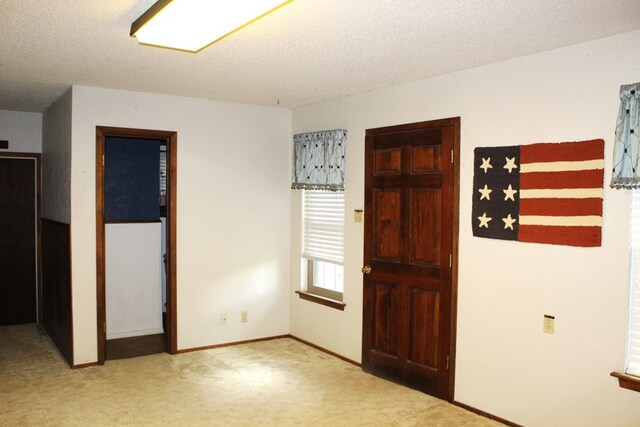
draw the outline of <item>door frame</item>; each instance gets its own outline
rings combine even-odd
[[[433,120],[367,129],[366,134],[366,139],[380,134],[393,133],[438,127],[452,127],[453,146],[451,155],[453,180],[452,185],[452,211],[451,274],[450,303],[448,307],[450,316],[449,357],[447,368],[448,378],[446,395],[440,396],[450,402],[454,401],[456,357],[457,309],[458,283],[458,260],[459,226],[460,154],[460,117],[452,117],[443,119]],[[369,218],[373,209],[372,200],[367,198],[366,190],[374,183],[365,183],[365,214],[365,223]],[[365,169],[372,169],[374,160],[367,149],[367,141],[365,141]],[[363,331],[362,350],[363,358],[365,352],[366,334],[371,332],[365,329],[367,325],[364,320],[366,307],[363,307]],[[367,254],[367,247],[363,247],[363,264],[370,264],[369,254]],[[363,293],[367,278],[363,275]]]
[[[41,195],[42,187],[41,178],[42,172],[41,167],[42,157],[41,153],[1,151],[0,158],[30,159],[34,159],[36,163],[35,171],[36,193],[35,210],[36,208],[36,263],[36,322],[39,323],[43,321],[43,302],[42,279],[41,275],[42,271],[41,236]]]
[[[166,298],[166,308],[167,318],[166,327],[167,353],[172,354],[177,354],[177,268],[176,264],[177,220],[176,214],[177,204],[177,132],[169,131],[96,126],[96,246],[97,268],[97,327],[98,363],[104,365],[106,357],[106,280],[105,257],[104,186],[104,164],[105,140],[107,136],[113,137],[159,139],[167,140],[167,217]]]

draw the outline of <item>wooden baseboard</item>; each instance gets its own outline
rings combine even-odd
[[[352,360],[304,340],[289,334],[281,335],[248,340],[225,343],[200,347],[181,349],[176,352],[179,354],[225,347],[273,340],[278,339],[289,338],[311,347],[356,366],[361,367],[361,364]]]
[[[219,344],[206,346],[183,349],[178,349],[177,354],[206,350],[224,347],[233,346],[252,343],[272,340],[286,338],[290,338],[290,335],[281,335],[277,336],[274,336],[255,339],[240,341]]]
[[[462,403],[457,401],[453,401],[452,404],[468,411],[503,424],[508,426],[515,427],[523,427],[520,425],[512,422],[483,411]]]
[[[361,368],[361,364],[345,357],[328,350],[309,342],[292,335],[287,336],[315,349],[323,352],[337,358],[354,365]]]

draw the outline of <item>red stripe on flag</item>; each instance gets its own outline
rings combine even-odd
[[[520,225],[518,233],[518,241],[525,242],[563,245],[587,247],[596,247],[601,245],[601,227],[581,227],[559,226],[527,226]]]
[[[573,199],[565,199],[542,198],[538,199],[520,199],[520,215],[558,216],[585,216],[587,215],[602,216],[603,208],[603,202],[601,198]]]
[[[520,174],[520,189],[566,189],[575,188],[602,188],[604,179],[604,173],[603,169],[596,169],[594,170],[568,171],[554,172],[533,172]]]
[[[539,143],[520,146],[520,162],[524,164],[527,163],[548,162],[561,161],[576,161],[604,159],[604,140],[600,139],[595,140],[560,143]]]

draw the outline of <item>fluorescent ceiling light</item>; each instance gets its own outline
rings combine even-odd
[[[292,0],[229,0],[225,1],[213,0],[160,0],[132,24],[130,34],[138,39],[138,43],[196,52],[222,38],[237,29],[257,19]]]

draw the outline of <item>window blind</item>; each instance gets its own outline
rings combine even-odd
[[[159,174],[160,186],[160,195],[165,197],[166,193],[166,180],[167,176],[166,169],[166,146],[161,148],[160,155],[160,170]]]
[[[313,190],[303,190],[303,258],[334,263],[342,265],[344,248],[344,192]]]
[[[629,324],[626,369],[626,373],[631,375],[640,376],[640,190],[633,190],[632,214],[631,235],[631,270],[630,291]]]

